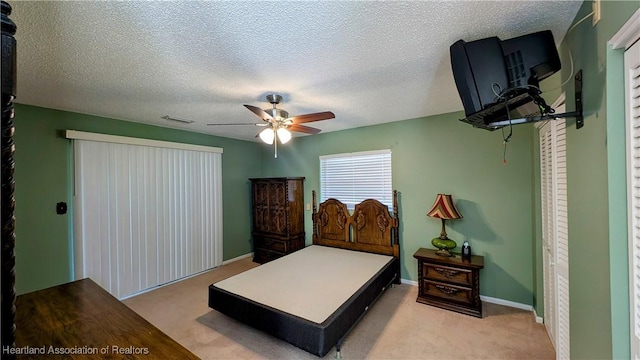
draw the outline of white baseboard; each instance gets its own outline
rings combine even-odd
[[[215,268],[207,269],[194,274],[189,275],[182,278],[176,279],[169,282],[157,285],[140,291],[135,293],[124,296],[124,297],[119,298],[117,299],[121,301],[124,300],[155,290],[159,289],[168,285],[171,285],[179,282],[185,280],[201,275],[204,273],[208,272],[217,268],[218,267]]]
[[[246,254],[230,259],[226,260],[222,262],[222,265],[225,265],[239,260],[253,256],[253,252]]]
[[[542,324],[542,318],[538,317],[535,313],[534,309],[531,305],[519,303],[507,300],[481,295],[480,297],[482,301],[515,308],[534,312],[535,317],[537,322]],[[405,279],[401,279],[401,283],[414,286],[418,286],[418,282],[413,280]]]
[[[536,322],[537,323],[543,324],[544,322],[543,318],[537,315],[537,313],[534,307],[533,312]]]
[[[533,312],[536,323],[543,323],[543,318],[538,316],[536,312],[534,307],[531,305],[520,303],[515,302],[507,300],[496,298],[481,295],[480,297],[482,301],[515,308]]]
[[[212,268],[187,276],[183,278],[177,279],[167,283],[158,285],[120,298],[119,300],[123,300],[151,291],[158,289],[165,286],[173,284],[180,281],[186,280],[193,277],[200,275],[204,273],[216,269]],[[253,256],[253,252],[243,255],[227,260],[223,261],[221,265],[225,265],[239,260]]]
[[[410,285],[414,286],[418,286],[418,282],[416,281],[414,281],[406,279],[401,279],[401,283]]]
[[[496,298],[495,298],[482,295],[480,297],[482,301],[483,301],[496,304],[515,308],[529,311],[533,311],[533,307],[531,305],[519,303],[507,300]]]

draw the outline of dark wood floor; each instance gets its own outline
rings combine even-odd
[[[43,359],[47,358],[84,359],[88,358],[103,359],[199,359],[195,355],[123,304],[91,280],[85,279],[19,296],[16,301],[17,316],[16,321],[16,347],[11,350],[18,353],[16,358]]]

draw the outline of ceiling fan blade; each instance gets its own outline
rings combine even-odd
[[[298,124],[317,121],[330,119],[335,118],[335,114],[329,111],[324,112],[314,113],[309,114],[294,116],[289,119],[292,119],[294,124]]]
[[[209,123],[206,125],[224,125],[229,126],[242,125],[246,126],[247,125],[261,126],[259,127],[270,125],[267,123]]]
[[[293,124],[287,127],[288,130],[310,134],[316,134],[320,132],[321,130],[316,128],[305,126],[303,125]]]
[[[274,120],[274,118],[266,112],[263,110],[255,106],[245,104],[244,106],[265,121]]]

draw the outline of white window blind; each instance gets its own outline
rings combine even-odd
[[[152,146],[119,143],[124,138],[107,136],[99,141],[74,139],[75,172],[74,244],[76,278],[89,277],[116,297],[123,298],[144,290],[210,269],[222,264],[222,218],[221,151],[202,151],[204,147],[168,148],[171,143],[151,142]]]
[[[629,265],[629,280],[631,340],[631,358],[640,359],[640,42],[637,42],[625,51],[625,85],[627,137],[627,179],[628,193],[627,197],[629,234],[628,239]]]
[[[383,150],[349,153],[320,156],[320,193],[321,201],[331,198],[335,198],[346,204],[349,209],[353,209],[356,204],[367,199],[375,199],[392,208],[392,176],[391,149]]]

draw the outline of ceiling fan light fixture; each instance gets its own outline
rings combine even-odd
[[[291,138],[292,136],[290,131],[283,127],[281,127],[277,129],[277,134],[278,138],[282,144],[286,144]]]
[[[274,143],[275,134],[272,128],[267,128],[265,129],[259,133],[259,136],[263,142],[270,145]]]
[[[263,123],[258,123],[253,125],[267,127],[257,135],[265,143],[274,146],[274,157],[277,158],[277,152],[278,142],[285,144],[291,140],[292,136],[291,131],[294,131],[309,134],[316,134],[322,130],[299,124],[331,119],[335,118],[335,115],[329,111],[307,114],[290,117],[288,112],[276,107],[282,99],[281,95],[273,94],[269,94],[266,99],[274,106],[270,109],[264,109],[251,105],[243,105],[250,111],[262,119]],[[213,125],[242,125],[237,122],[232,124],[210,124]]]

